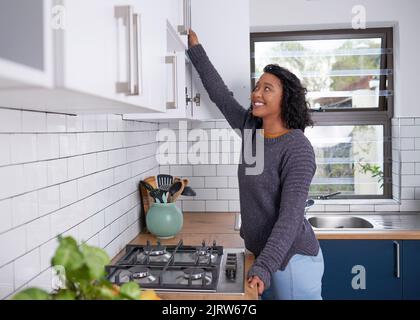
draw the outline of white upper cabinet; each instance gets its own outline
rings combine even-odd
[[[221,0],[204,1],[200,0],[191,0],[192,29],[196,32],[200,42],[205,49],[211,61],[236,99],[245,109],[250,105],[250,52],[249,23],[250,9],[249,0],[231,0],[227,1]],[[200,94],[200,106],[194,105],[194,119],[203,120],[224,119],[222,114],[210,99],[195,69],[193,68],[193,95]]]
[[[11,88],[18,88],[26,86],[32,86],[51,87],[53,83],[52,52],[52,47],[51,30],[49,24],[45,24],[45,17],[50,14],[50,1],[40,0],[2,0],[0,3],[0,89]]]
[[[166,94],[167,100],[171,100],[171,92],[178,89],[178,102],[174,108],[168,107],[166,113],[144,114],[135,114],[125,115],[124,119],[178,119],[209,120],[224,119],[222,114],[210,99],[202,84],[198,74],[185,55],[187,36],[179,32],[191,28],[195,31],[213,63],[234,96],[246,109],[249,105],[250,87],[249,0],[231,0],[227,1],[219,0],[208,1],[196,0],[183,0],[179,1],[165,0],[168,18],[167,49],[169,55],[176,51],[176,66],[168,66],[166,74],[167,89]],[[175,61],[169,57],[168,61]],[[179,88],[185,89],[183,93]]]
[[[166,110],[165,100],[161,93],[165,83],[166,27],[166,15],[158,10],[163,0],[148,1],[143,0],[2,0],[0,6],[0,17],[18,17],[18,21],[12,20],[12,27],[15,23],[19,28],[0,28],[0,39],[11,45],[11,49],[0,49],[0,106],[69,113],[125,113],[162,112]]]

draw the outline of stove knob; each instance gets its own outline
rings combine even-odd
[[[232,280],[236,278],[237,264],[237,255],[233,253],[228,253],[227,256],[225,267],[225,273],[227,278]]]

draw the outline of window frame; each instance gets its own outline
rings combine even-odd
[[[383,195],[356,195],[336,196],[335,199],[392,199],[392,126],[391,122],[394,110],[394,76],[395,72],[393,58],[393,27],[385,28],[349,29],[314,30],[306,31],[264,32],[258,32],[250,33],[250,46],[251,88],[255,87],[255,80],[252,76],[255,72],[255,43],[267,41],[325,40],[342,39],[381,38],[381,49],[390,49],[389,52],[381,55],[380,69],[391,69],[392,73],[388,75],[380,75],[380,86],[379,90],[388,90],[393,93],[388,96],[380,96],[378,108],[360,108],[340,110],[341,109],[324,109],[320,112],[312,111],[312,118],[315,124],[320,126],[337,125],[361,125],[366,124],[383,126],[383,170],[384,174],[383,181]]]

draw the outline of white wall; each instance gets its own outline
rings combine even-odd
[[[57,246],[56,236],[60,234],[71,235],[90,244],[104,248],[111,258],[139,233],[140,198],[138,191],[139,180],[145,176],[158,174],[158,165],[155,157],[157,145],[156,138],[157,124],[121,120],[121,116],[102,115],[79,117],[4,109],[0,109],[0,299],[8,297],[27,286],[40,286],[50,290],[51,286],[50,260]]]
[[[418,33],[420,29],[420,1],[416,0],[329,0],[251,0],[251,32],[277,31],[308,30],[339,28],[351,28],[352,10],[353,5],[362,5],[366,7],[367,21],[367,27],[394,26],[394,44],[395,92],[395,117],[420,117],[420,109],[418,105],[417,89],[420,66],[418,58],[420,51],[420,43]]]

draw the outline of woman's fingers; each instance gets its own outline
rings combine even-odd
[[[248,284],[251,288],[255,288],[253,287],[257,286],[259,296],[260,294],[261,296],[264,290],[264,283],[258,276],[254,276],[249,278],[248,279]]]
[[[188,40],[189,48],[190,48],[198,44],[199,44],[198,38],[195,32],[191,29],[189,29],[188,36]]]

